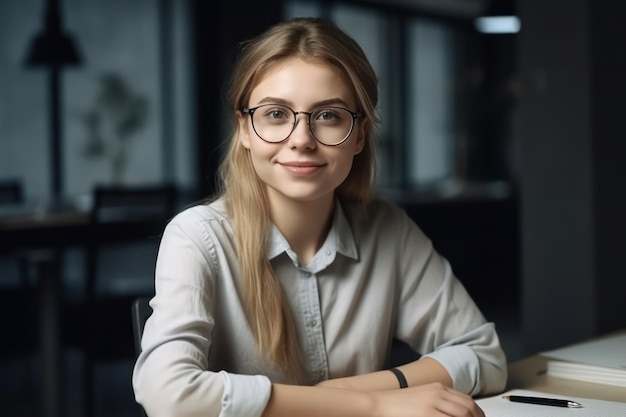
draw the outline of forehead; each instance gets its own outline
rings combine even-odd
[[[356,106],[356,100],[351,86],[336,66],[321,62],[305,60],[301,58],[289,58],[271,67],[260,77],[258,82],[251,92],[249,105],[253,106],[274,99],[279,99],[298,107],[307,107],[323,101],[334,100],[343,101],[345,105],[352,107]]]

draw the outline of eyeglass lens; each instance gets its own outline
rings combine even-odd
[[[319,142],[329,145],[337,145],[344,141],[350,134],[354,123],[354,118],[352,113],[346,109],[330,106],[313,109],[312,113],[299,112],[308,116],[309,127],[312,134]],[[297,115],[291,108],[282,105],[270,104],[257,107],[251,113],[253,128],[260,138],[268,142],[280,142],[288,138],[295,128],[297,120]]]

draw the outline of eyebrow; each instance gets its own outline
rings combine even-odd
[[[343,107],[349,108],[350,106],[342,99],[337,97],[320,101],[313,103],[312,108],[331,105],[340,105]],[[268,104],[279,104],[284,105],[290,107],[294,107],[294,103],[288,100],[283,99],[275,97],[265,97],[259,101],[257,105]]]

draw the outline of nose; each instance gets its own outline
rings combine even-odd
[[[309,124],[309,114],[302,112],[298,112],[295,117],[295,125],[288,139],[289,145],[293,148],[313,149],[317,146],[316,141],[312,134]]]

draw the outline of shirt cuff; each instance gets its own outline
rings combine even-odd
[[[461,345],[450,346],[440,350],[432,352],[423,356],[433,358],[440,363],[446,370],[452,378],[453,388],[458,391],[472,395],[476,395],[480,390],[479,378],[480,372],[480,367],[478,358],[473,350],[467,346]]]
[[[260,375],[244,375],[229,373],[220,370],[220,373],[224,379],[224,391],[222,399],[222,408],[219,417],[259,417],[264,410],[270,397],[272,388],[272,384],[268,377]]]

